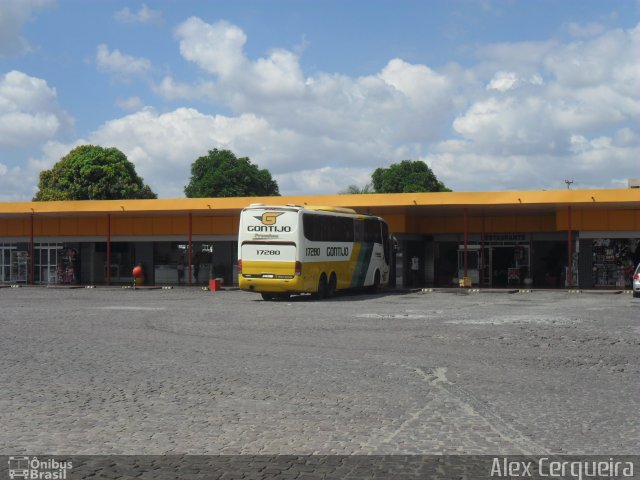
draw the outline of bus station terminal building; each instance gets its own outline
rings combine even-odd
[[[272,197],[42,202],[0,202],[0,285],[40,284],[53,285],[125,285],[133,283],[132,268],[140,263],[143,267],[145,285],[208,285],[209,279],[221,278],[226,285],[237,284],[237,244],[240,210],[253,203],[345,207],[384,218],[398,241],[394,282],[398,287],[458,287],[460,279],[467,278],[475,288],[629,288],[634,267],[640,262],[640,188],[598,190],[416,193]],[[417,258],[418,275],[410,271]]]

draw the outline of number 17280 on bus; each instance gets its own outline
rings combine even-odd
[[[377,289],[388,284],[392,252],[388,226],[381,217],[359,214],[350,209],[336,207],[268,206],[261,204],[254,204],[242,210],[239,227],[238,278],[241,290],[259,292],[265,300],[301,293],[312,293],[318,298],[332,297],[337,290],[367,287]]]

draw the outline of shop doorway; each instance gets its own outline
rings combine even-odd
[[[18,249],[21,248],[14,244],[0,244],[0,283],[26,283],[28,278],[28,252]]]
[[[484,248],[481,260],[482,267],[481,284],[485,286],[500,287],[519,286],[523,285],[530,286],[531,282],[530,273],[530,245],[497,245],[495,246],[489,246]]]
[[[444,287],[458,286],[458,273],[459,269],[458,262],[458,256],[459,244],[456,242],[437,242],[435,246],[435,275],[436,285]]]
[[[9,246],[0,246],[0,282],[11,282],[11,252],[17,247]]]
[[[107,275],[107,268],[109,268],[109,280],[111,284],[132,284],[133,280],[132,272],[133,266],[137,265],[136,248],[135,243],[131,242],[111,242],[109,255],[110,265],[107,266],[107,242],[95,243],[94,264],[94,281],[97,283],[106,283]]]
[[[53,284],[57,283],[58,251],[62,249],[62,245],[58,244],[39,244],[35,246],[34,283],[45,284]]]
[[[404,258],[404,270],[405,274],[403,280],[403,285],[410,286],[416,288],[424,285],[425,257],[425,243],[422,241],[405,241],[403,250]]]
[[[567,264],[567,245],[566,241],[538,241],[533,243],[532,247],[535,252],[536,260],[532,267],[532,276],[536,286],[548,288],[562,288],[564,284],[564,271]]]
[[[509,281],[509,269],[513,263],[513,247],[492,247],[491,260],[491,286],[504,287],[508,285]]]
[[[480,270],[481,250],[479,245],[467,245],[467,260],[466,271],[467,277],[469,277],[473,285],[480,285]],[[464,245],[460,245],[458,249],[458,278],[461,279],[465,276],[465,250]]]

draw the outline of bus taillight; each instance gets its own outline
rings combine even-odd
[[[302,265],[300,261],[296,261],[295,264],[295,274],[296,276],[300,276],[301,275]]]
[[[240,259],[239,258],[237,262],[238,268],[238,273],[241,274],[242,274],[242,260]]]

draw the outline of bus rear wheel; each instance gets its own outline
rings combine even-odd
[[[376,270],[374,278],[374,282],[370,288],[371,293],[375,293],[379,292],[380,288],[380,272]]]
[[[326,298],[334,298],[337,287],[337,278],[335,273],[332,273],[330,277],[329,284],[328,282],[326,293]]]
[[[269,293],[262,293],[261,295],[263,300],[265,301],[269,301],[273,300],[274,296],[273,294]]]
[[[315,294],[314,298],[320,300],[326,298],[327,292],[327,281],[326,276],[323,272],[320,277],[318,284],[317,292]]]

